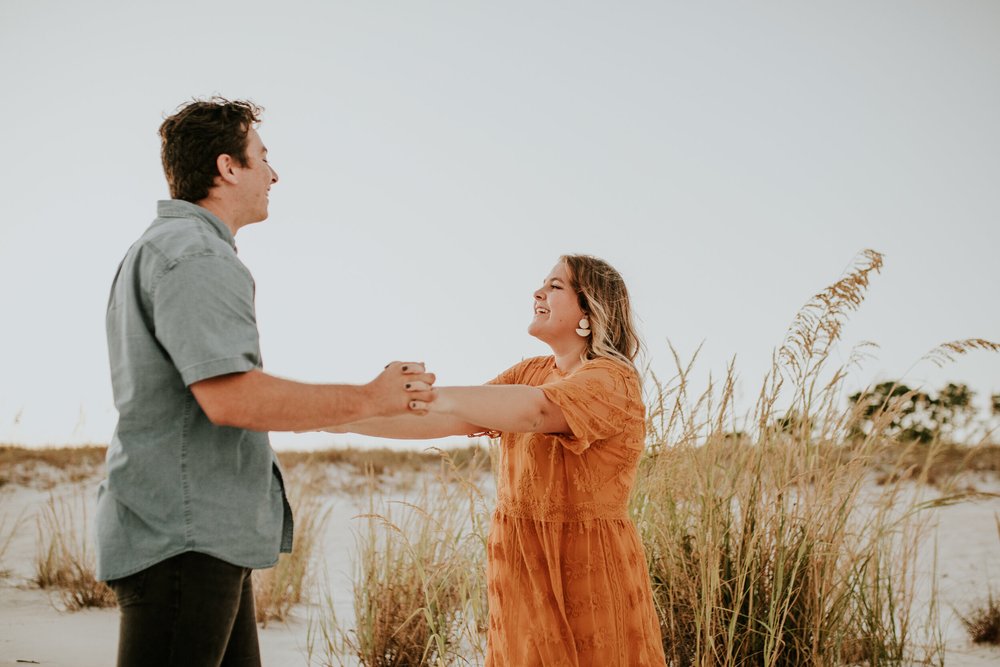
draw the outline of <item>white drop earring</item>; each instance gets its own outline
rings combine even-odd
[[[583,317],[579,322],[579,326],[576,330],[577,335],[582,337],[586,337],[591,334],[590,327],[590,323],[587,317]]]

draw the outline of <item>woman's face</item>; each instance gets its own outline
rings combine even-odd
[[[572,341],[583,341],[575,331],[579,326],[579,322],[584,316],[575,290],[572,285],[568,268],[564,262],[558,262],[544,281],[542,287],[534,292],[534,314],[528,329],[529,334],[551,345],[563,340]]]

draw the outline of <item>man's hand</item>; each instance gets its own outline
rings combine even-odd
[[[423,362],[392,362],[373,380],[365,386],[372,402],[377,416],[392,416],[405,413],[426,415],[428,404],[434,400],[435,396],[431,388],[436,379],[434,374],[426,372]]]

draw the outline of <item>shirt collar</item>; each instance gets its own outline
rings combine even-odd
[[[157,215],[161,218],[176,218],[197,219],[207,223],[209,227],[213,229],[219,237],[236,250],[234,235],[222,220],[208,210],[195,204],[182,200],[171,199],[157,201]]]

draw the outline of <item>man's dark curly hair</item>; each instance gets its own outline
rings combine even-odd
[[[223,154],[229,155],[241,166],[248,166],[246,151],[249,131],[259,120],[263,109],[252,102],[240,100],[232,101],[216,96],[206,100],[195,100],[182,106],[172,115],[166,118],[159,129],[162,161],[172,198],[194,203],[205,199],[218,176],[217,157]]]

